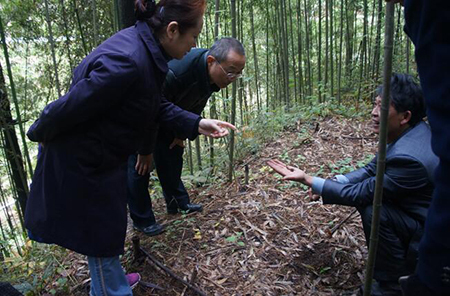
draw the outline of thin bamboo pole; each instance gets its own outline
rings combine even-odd
[[[368,296],[371,295],[371,287],[377,249],[379,232],[379,228],[380,212],[382,204],[383,180],[385,169],[386,148],[387,136],[387,123],[390,101],[390,84],[392,72],[393,43],[394,29],[394,17],[395,9],[394,2],[391,1],[386,4],[386,24],[385,28],[384,65],[383,90],[381,108],[380,128],[376,180],[375,191],[373,203],[373,210],[368,259],[366,269],[366,274],[364,290],[364,296]]]
[[[84,36],[83,28],[82,27],[81,22],[77,5],[76,0],[73,0],[74,11],[76,16],[78,28],[79,30],[82,43],[83,49],[85,53],[85,55],[87,55],[89,54]]]
[[[5,34],[3,26],[1,16],[0,19],[0,31],[4,54],[7,68],[8,76],[10,83],[11,93],[15,109],[17,120],[19,123],[19,129],[21,137],[23,147],[29,174],[31,179],[33,178],[33,171],[29,154],[28,148],[25,137],[25,133],[19,107],[14,81],[11,69],[11,65],[9,57],[8,48],[6,42]],[[28,44],[27,46],[27,54],[28,52]],[[26,175],[25,178],[25,184],[26,182]],[[1,65],[0,68],[1,70]],[[26,92],[26,87],[25,90]]]
[[[52,27],[52,22],[51,24],[49,9],[48,0],[44,0],[45,5],[46,19],[48,27],[49,35],[49,39],[51,47],[53,65],[54,69],[55,81],[58,94],[58,98],[61,97],[61,87],[60,87],[58,71],[56,57],[55,48],[55,44],[53,36]]]
[[[228,177],[228,181],[231,182],[233,177],[234,165],[233,167],[234,151],[235,135],[234,130],[231,130],[230,137],[229,164]],[[235,125],[236,117],[236,104],[237,86],[236,81],[233,81],[232,86],[232,90],[231,113],[231,123]],[[231,4],[230,11],[231,9],[232,27],[232,38],[236,38],[237,34],[236,27],[237,29],[236,18],[236,0],[231,0]]]

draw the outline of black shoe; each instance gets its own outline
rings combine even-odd
[[[204,207],[200,204],[194,204],[190,203],[186,205],[181,207],[178,209],[169,208],[167,209],[167,213],[172,215],[177,214],[179,210],[188,213],[198,212],[202,212],[203,208]]]
[[[200,204],[194,204],[190,203],[185,206],[186,207],[181,207],[180,210],[188,213],[197,212],[202,212],[203,208],[204,207]]]
[[[156,223],[146,227],[140,227],[134,224],[133,223],[134,229],[135,229],[149,236],[155,236],[161,234],[164,230],[164,226],[163,226],[160,224]]]

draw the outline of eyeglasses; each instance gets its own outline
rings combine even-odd
[[[225,74],[226,74],[227,78],[231,80],[240,78],[242,75],[242,73],[238,73],[228,72],[224,69],[218,61],[216,61],[219,66]]]

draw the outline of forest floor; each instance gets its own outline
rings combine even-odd
[[[160,199],[154,201],[155,213],[159,222],[165,225],[166,231],[157,237],[147,237],[129,228],[125,258],[128,272],[140,272],[143,281],[160,286],[162,290],[139,285],[134,291],[134,295],[197,295],[182,284],[168,275],[148,259],[132,261],[131,238],[136,235],[140,238],[141,247],[180,277],[191,283],[208,295],[355,295],[362,283],[367,250],[358,212],[351,215],[353,208],[331,205],[322,205],[322,201],[311,201],[306,190],[297,183],[283,181],[265,164],[268,159],[277,158],[303,169],[310,174],[327,177],[354,169],[369,161],[376,150],[377,140],[366,121],[335,116],[313,122],[299,122],[295,127],[285,130],[281,137],[267,144],[257,154],[249,156],[239,167],[242,172],[244,164],[249,164],[249,185],[244,185],[244,177],[238,177],[234,183],[218,182],[208,187],[190,189],[191,201],[203,204],[204,212],[172,216],[165,213],[164,201]],[[87,270],[77,273],[86,277],[80,286],[71,292],[77,295],[88,286]],[[338,225],[350,215],[346,223]],[[86,263],[74,264],[79,268]]]

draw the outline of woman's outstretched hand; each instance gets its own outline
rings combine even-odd
[[[235,126],[227,122],[213,119],[201,119],[199,123],[198,133],[214,138],[219,138],[227,136],[229,133],[229,129],[235,130],[236,131],[237,130]]]

